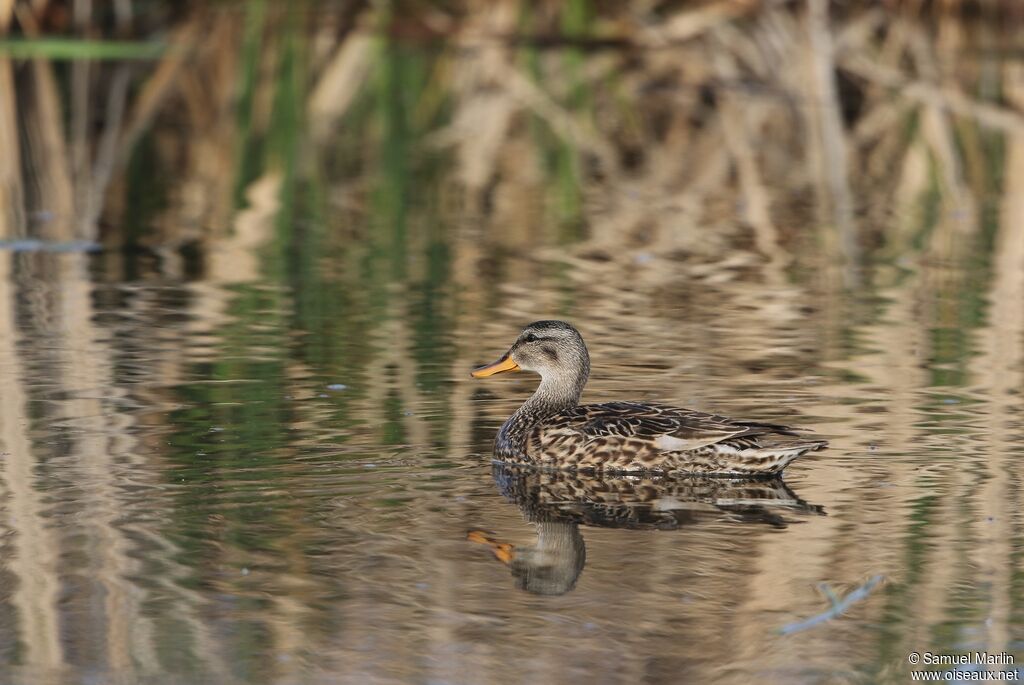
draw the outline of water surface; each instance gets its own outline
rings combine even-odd
[[[336,291],[348,309],[296,317],[304,293],[262,281],[234,284],[127,277],[105,267],[103,254],[3,253],[2,340],[3,542],[2,657],[13,682],[115,681],[246,682],[627,682],[730,681],[811,682],[899,680],[909,651],[1019,650],[1021,594],[1013,572],[1022,545],[1015,462],[1019,457],[1021,314],[996,318],[983,292],[977,324],[965,328],[953,315],[962,291],[929,287],[929,269],[903,275],[868,296],[829,291],[816,284],[768,283],[756,269],[711,283],[680,262],[511,260],[507,275],[471,290],[413,279],[391,283],[368,302],[358,289]],[[612,485],[619,514],[571,506],[610,486],[585,482],[531,506],[489,461],[493,431],[532,389],[532,377],[470,380],[467,369],[501,351],[525,320],[551,314],[573,320],[589,340],[595,371],[584,397],[651,399],[810,427],[833,440],[831,450],[800,459],[787,471],[782,504],[742,491],[673,494],[664,483]],[[554,587],[531,588],[487,548],[466,538],[474,530],[525,551],[548,534]],[[829,609],[824,585],[841,596],[877,576],[883,582],[841,617],[789,635],[782,629]],[[675,275],[648,285],[643,274],[656,267]],[[352,277],[340,266],[328,267],[342,284]]]

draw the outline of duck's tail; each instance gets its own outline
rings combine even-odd
[[[826,440],[781,440],[774,444],[765,444],[764,440],[757,447],[741,448],[737,450],[737,467],[740,472],[752,475],[776,475],[781,473],[791,462],[808,452],[825,449],[828,445]]]

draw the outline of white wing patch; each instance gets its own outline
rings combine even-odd
[[[718,442],[727,436],[723,435],[700,439],[684,439],[669,435],[661,435],[655,441],[655,446],[661,451],[669,452],[682,451],[687,451]]]

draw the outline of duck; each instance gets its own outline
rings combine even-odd
[[[525,327],[505,354],[495,361],[471,370],[471,377],[484,378],[509,372],[526,371],[541,375],[537,390],[503,424],[496,435],[493,448],[495,461],[553,469],[608,474],[640,474],[775,477],[793,461],[808,452],[825,449],[828,441],[806,437],[806,431],[779,424],[737,419],[664,404],[635,401],[619,401],[582,405],[578,403],[590,374],[590,356],[579,330],[563,320],[536,321]]]

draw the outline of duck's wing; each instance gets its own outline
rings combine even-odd
[[[549,430],[561,433],[574,433],[588,442],[601,439],[636,439],[650,444],[660,451],[685,451],[716,443],[723,443],[746,447],[758,446],[758,436],[777,435],[800,435],[787,426],[732,419],[723,416],[671,406],[636,402],[614,402],[579,406],[551,418],[546,424]]]

